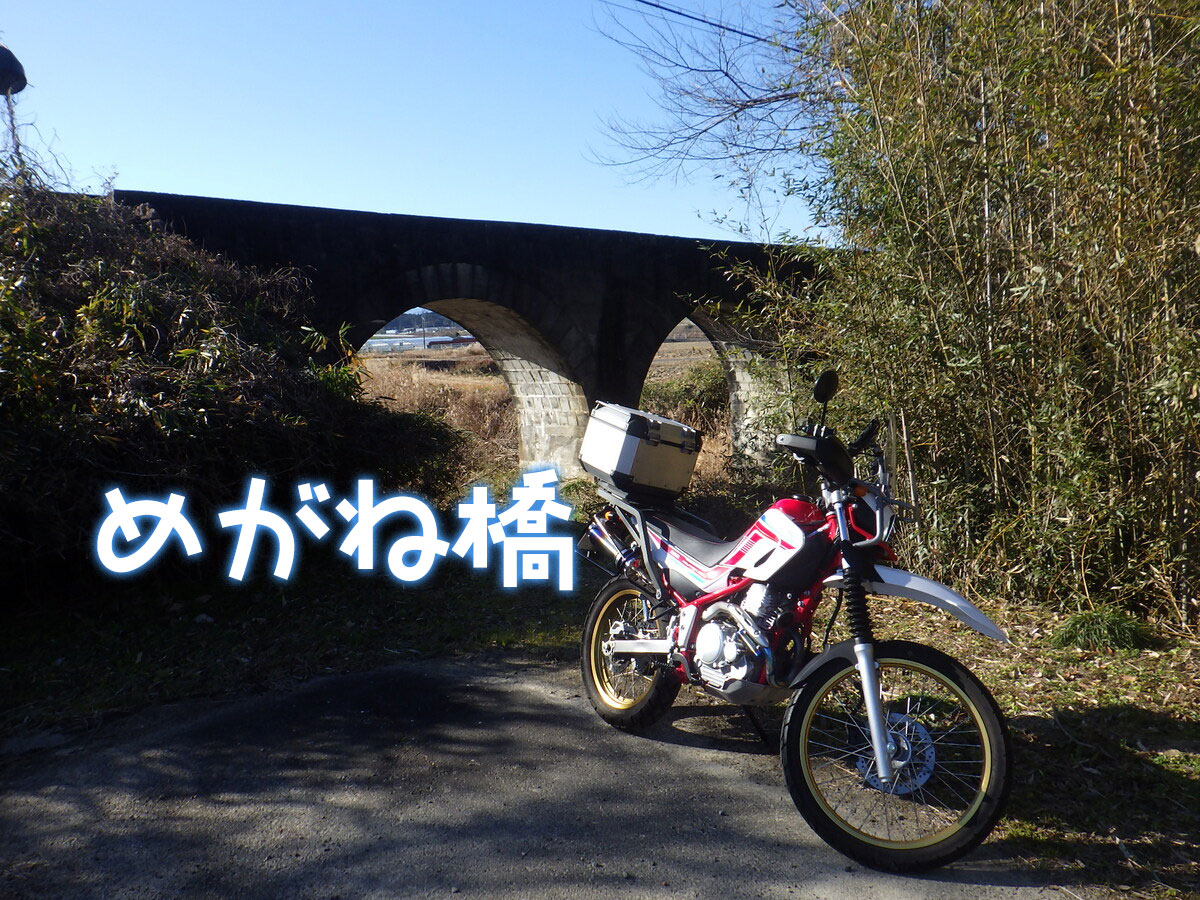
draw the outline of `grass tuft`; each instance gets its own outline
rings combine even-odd
[[[1074,647],[1086,650],[1132,650],[1147,647],[1152,643],[1152,636],[1146,625],[1129,613],[1112,607],[1085,611],[1072,615],[1053,633],[1052,642],[1058,648],[1069,648]]]

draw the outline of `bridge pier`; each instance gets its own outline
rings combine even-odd
[[[424,306],[457,322],[476,337],[496,362],[512,394],[518,415],[520,441],[519,461],[522,468],[549,465],[557,470],[561,480],[584,475],[576,457],[586,424],[589,408],[583,388],[573,377],[565,360],[528,321],[512,309],[478,299],[456,298],[425,302]]]
[[[751,463],[762,464],[767,462],[774,447],[775,424],[772,420],[773,395],[779,391],[768,379],[770,363],[755,347],[756,342],[739,333],[725,323],[699,311],[694,311],[690,317],[712,344],[724,371],[730,394],[731,439],[734,453]]]

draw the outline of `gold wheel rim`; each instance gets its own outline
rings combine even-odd
[[[825,701],[839,687],[857,681],[857,671],[852,668],[837,673],[819,688],[817,701],[809,705],[802,722],[799,751],[802,772],[810,792],[829,820],[856,839],[880,847],[893,850],[918,849],[942,842],[961,830],[980,808],[994,777],[992,749],[980,711],[958,686],[948,681],[933,668],[911,660],[883,658],[879,660],[885,707],[889,705],[887,671],[905,670],[922,676],[952,699],[965,717],[963,728],[953,728],[932,742],[934,752],[952,756],[935,767],[947,783],[937,802],[943,804],[950,795],[961,801],[953,815],[928,811],[927,797],[922,787],[911,792],[918,802],[907,807],[908,817],[897,812],[897,818],[889,817],[886,836],[863,828],[878,814],[886,815],[908,801],[908,794],[889,793],[864,785],[861,770],[848,774],[845,758],[814,769],[814,760],[809,750],[812,743],[825,744],[814,737],[815,722]],[[948,738],[963,729],[971,729],[978,738],[974,748],[980,756],[971,766],[960,765],[965,761],[951,758],[964,750]],[[946,824],[920,836],[892,837],[892,825],[901,833],[913,823],[920,830],[923,807],[928,821],[942,819]],[[833,766],[839,766],[847,776],[840,778],[841,784],[831,802],[830,779],[821,777]],[[974,784],[968,799],[961,796],[965,786]],[[856,807],[854,813],[847,815],[846,806]],[[856,781],[860,796],[853,796]],[[868,737],[865,752],[871,754]],[[861,732],[864,726],[855,725],[856,732]]]
[[[652,688],[652,677],[637,675],[644,685],[644,689],[634,697],[623,692],[614,681],[611,658],[605,655],[603,645],[610,637],[613,622],[628,621],[624,614],[626,606],[632,602],[641,603],[639,591],[628,589],[614,594],[596,619],[591,637],[591,667],[593,684],[606,704],[615,709],[629,709],[642,700]]]

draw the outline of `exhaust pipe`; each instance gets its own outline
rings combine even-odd
[[[640,560],[634,552],[617,541],[608,529],[603,521],[597,516],[593,516],[586,536],[591,539],[592,543],[607,552],[617,564],[622,573],[635,569],[640,568]]]

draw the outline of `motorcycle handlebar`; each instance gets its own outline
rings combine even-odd
[[[852,456],[856,456],[863,452],[874,440],[878,433],[881,426],[881,420],[877,418],[870,421],[859,436],[848,445],[848,450]]]

